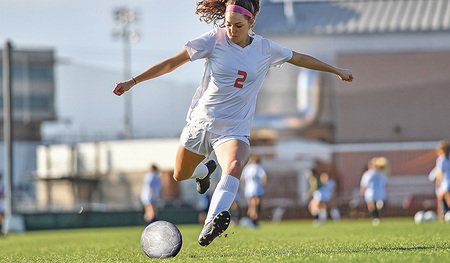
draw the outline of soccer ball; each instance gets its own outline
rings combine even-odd
[[[450,210],[449,212],[445,213],[444,218],[444,220],[446,223],[450,223]]]
[[[425,212],[423,216],[423,221],[428,222],[434,222],[436,219],[436,214],[435,212],[430,210],[430,211]]]
[[[418,224],[422,223],[422,222],[424,219],[424,213],[426,212],[422,211],[417,211],[414,217],[414,220],[417,225]]]
[[[141,246],[144,252],[148,257],[153,258],[165,258],[172,257],[176,256],[179,252],[181,248],[182,244],[182,237],[180,232],[178,228],[173,224],[169,222],[165,221],[157,221],[148,225],[143,232],[141,236]]]

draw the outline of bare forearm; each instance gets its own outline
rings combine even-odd
[[[333,73],[334,74],[338,74],[338,73],[337,69],[333,66],[319,60],[311,56],[294,52],[292,59],[288,62],[294,65],[314,70],[316,70]]]
[[[136,83],[142,82],[150,79],[155,78],[170,72],[174,70],[176,68],[172,67],[171,67],[170,63],[167,62],[169,61],[162,61],[152,66],[136,76],[134,78],[136,81]]]
[[[113,90],[113,93],[120,96],[124,93],[129,90],[135,85],[140,82],[154,78],[170,72],[174,70],[185,63],[191,59],[188,53],[185,48],[176,55],[172,57],[154,65],[135,77],[132,78],[126,81],[120,82],[116,84]]]
[[[353,79],[353,74],[349,70],[335,67],[319,60],[311,56],[302,54],[294,52],[292,58],[288,62],[292,64],[297,66],[320,71],[327,72],[335,74],[345,81],[351,82]]]
[[[188,61],[189,61],[189,56],[188,56],[186,51],[184,50],[175,56],[158,63],[152,66],[143,72],[133,78],[136,80],[136,83],[142,82],[150,79],[155,78],[170,72],[174,70],[180,66]]]

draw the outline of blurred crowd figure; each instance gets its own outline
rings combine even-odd
[[[432,171],[430,172],[429,177],[430,181],[435,181],[435,190],[437,202],[437,209],[436,213],[439,217],[443,217],[449,210],[450,196],[449,190],[450,186],[449,180],[450,170],[450,163],[449,159],[450,145],[449,141],[445,140],[440,142],[439,147],[436,149],[438,156],[436,160],[436,164]]]
[[[314,218],[314,223],[318,225],[323,224],[327,220],[328,214],[328,209],[330,210],[330,214],[331,218],[335,221],[340,221],[341,218],[340,213],[334,202],[336,189],[336,182],[328,176],[330,175],[324,172],[319,174],[316,169],[315,169],[305,171],[305,176],[309,181],[309,197],[313,196],[310,202],[309,201],[308,209],[311,214]]]
[[[203,194],[199,194],[197,195],[198,199],[197,204],[197,209],[199,213],[198,218],[198,220],[199,224],[203,225],[206,219],[207,214],[211,200],[213,191],[210,189],[214,189],[215,188],[211,187]]]
[[[231,215],[230,225],[233,226],[239,223],[240,212],[238,203],[240,198],[240,196],[239,191],[238,191],[232,204],[230,207],[229,211]]]
[[[2,174],[0,172],[0,235],[3,235],[3,224],[4,206],[4,196],[3,198],[4,192],[4,187],[2,178]]]
[[[247,200],[248,204],[247,216],[252,220],[253,227],[259,227],[259,216],[261,209],[261,197],[264,195],[265,191],[264,189],[267,183],[267,175],[263,167],[260,163],[260,157],[257,155],[251,155],[249,162],[244,168],[242,172],[241,179],[244,185],[244,195]]]
[[[142,189],[141,194],[141,201],[144,207],[145,212],[144,213],[144,219],[148,225],[153,222],[157,216],[158,212],[158,203],[160,199],[160,193],[162,186],[159,169],[155,164],[151,164],[149,171],[145,175]]]
[[[375,226],[379,225],[380,221],[379,211],[384,207],[386,200],[386,191],[385,189],[387,181],[387,176],[389,173],[389,167],[388,160],[384,157],[375,157],[368,161],[368,170],[363,173],[360,184],[360,191],[363,196],[367,206],[368,210],[373,218],[373,225]]]

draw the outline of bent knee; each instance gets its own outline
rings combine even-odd
[[[173,179],[178,182],[183,180],[179,173],[178,174],[176,173],[173,174]]]
[[[237,160],[235,160],[231,162],[227,170],[228,170],[228,174],[230,174],[236,176],[236,175],[240,175],[243,169],[245,164]]]
[[[174,180],[178,182],[181,181],[189,179],[191,175],[182,173],[180,172],[175,172],[173,175]]]

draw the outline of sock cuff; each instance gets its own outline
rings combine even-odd
[[[222,175],[222,176],[218,185],[219,186],[223,187],[225,189],[233,190],[234,192],[234,189],[238,189],[240,180],[237,178],[231,175]]]

